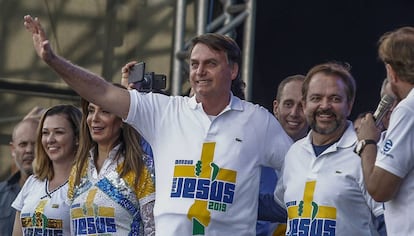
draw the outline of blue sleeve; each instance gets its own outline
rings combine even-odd
[[[143,152],[152,158],[153,156],[152,148],[151,147],[147,141],[142,137],[141,138],[141,145]]]
[[[260,186],[259,191],[258,217],[258,221],[259,220],[274,222],[280,222],[285,223],[287,220],[287,215],[286,210],[275,202],[273,193],[278,179],[275,170],[269,167],[262,167],[261,170]]]
[[[261,172],[259,190],[259,194],[273,193],[275,189],[275,188],[278,178],[274,169],[269,167],[261,167]]]
[[[261,220],[273,222],[286,223],[287,221],[287,214],[286,209],[282,207],[278,204],[275,202],[273,193],[268,193],[266,194],[259,194],[258,215],[258,220]]]
[[[258,220],[256,224],[256,236],[267,236],[269,235],[270,227],[271,222],[267,221],[262,221]]]
[[[380,236],[387,236],[386,227],[384,217],[384,215],[382,214],[380,215],[379,216],[374,218],[374,224]]]

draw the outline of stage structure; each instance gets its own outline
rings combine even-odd
[[[256,1],[254,0],[237,1],[231,0],[212,1],[206,0],[198,0],[194,5],[196,9],[196,35],[213,32],[228,35],[234,37],[236,28],[243,25],[242,46],[241,44],[242,54],[241,76],[246,85],[246,100],[251,100],[252,92],[252,76],[254,52],[254,37],[255,33],[254,29],[255,25]],[[186,50],[188,47],[188,42],[185,41],[185,29],[187,2],[186,0],[176,0],[174,39],[174,53],[172,61],[172,73],[171,77],[172,81],[171,92],[172,95],[181,95],[184,93],[182,84],[183,84],[182,78],[188,78],[188,66],[186,62]],[[210,2],[220,3],[221,10],[218,10],[219,14],[212,19],[217,7]]]

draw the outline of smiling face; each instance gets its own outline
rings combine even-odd
[[[317,73],[312,76],[309,85],[308,92],[306,97],[304,109],[305,115],[309,125],[315,133],[323,136],[327,139],[334,140],[340,137],[345,129],[347,120],[352,108],[352,102],[348,101],[346,93],[346,85],[339,76],[331,74]]]
[[[238,65],[233,63],[229,64],[225,52],[212,50],[206,45],[198,42],[191,51],[190,64],[190,83],[198,101],[202,101],[203,99],[216,98],[221,98],[228,99],[230,92],[232,80],[236,78],[238,70]]]
[[[107,146],[108,148],[112,148],[118,140],[121,134],[121,129],[122,123],[122,119],[113,114],[101,109],[100,107],[94,104],[89,103],[88,108],[87,123],[89,130],[91,136],[93,140],[101,146]]]
[[[282,91],[279,101],[275,100],[273,104],[273,108],[274,114],[277,118],[285,131],[295,141],[305,136],[307,132],[308,128],[302,106],[302,92],[301,90],[303,82],[298,80],[293,80],[285,84]]]
[[[48,116],[44,119],[43,126],[41,132],[42,136],[41,138],[42,146],[49,158],[53,162],[63,162],[72,161],[74,157],[76,150],[76,140],[74,132],[70,123],[65,115],[61,114],[57,114],[55,115]]]

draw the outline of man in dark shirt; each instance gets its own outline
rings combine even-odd
[[[10,143],[11,150],[11,154],[19,171],[18,171],[5,181],[0,182],[0,228],[3,235],[11,235],[13,230],[13,225],[15,217],[15,210],[11,207],[11,203],[13,202],[27,178],[32,174],[32,162],[35,156],[34,153],[38,122],[40,121],[36,118],[30,117],[23,120],[16,125],[13,131],[12,140]]]

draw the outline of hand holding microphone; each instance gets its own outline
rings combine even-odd
[[[365,121],[363,119],[359,128],[357,134],[359,140],[356,145],[354,151],[355,153],[361,156],[362,151],[366,145],[371,144],[377,144],[380,135],[380,131],[379,127],[384,116],[391,108],[395,99],[389,95],[384,95],[381,99],[377,107],[377,108],[372,116],[374,120],[375,129],[372,124],[368,126],[362,125]]]
[[[395,99],[391,96],[386,94],[381,99],[373,115],[374,121],[375,119],[375,125],[378,127],[380,125],[383,118],[385,114],[389,111],[393,104],[394,100]]]

